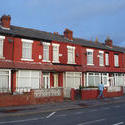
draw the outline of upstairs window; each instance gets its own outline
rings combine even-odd
[[[59,44],[52,44],[53,48],[53,62],[59,63]]]
[[[104,60],[103,55],[103,51],[99,51],[99,64],[100,66],[104,66]]]
[[[66,63],[71,64],[75,64],[75,47],[69,46],[67,46],[68,50],[68,62]]]
[[[5,36],[0,36],[0,58],[4,58],[3,55],[3,47]]]
[[[109,66],[109,53],[105,53],[105,65],[108,66]]]
[[[30,61],[34,61],[32,59],[32,45],[33,41],[32,40],[22,39],[22,60]]]
[[[43,62],[50,62],[49,57],[49,49],[50,43],[43,42]]]
[[[93,62],[93,50],[91,49],[87,49],[87,65],[94,65]]]
[[[119,59],[118,54],[115,54],[114,57],[114,66],[117,67],[119,66]]]

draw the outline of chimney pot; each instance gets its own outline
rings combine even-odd
[[[60,34],[57,32],[52,33],[55,35],[56,35]]]
[[[64,33],[64,37],[70,39],[68,40],[73,40],[73,32],[71,30],[67,29],[65,29]]]
[[[110,46],[108,47],[112,47],[112,41],[108,36],[107,39],[105,41],[105,45]]]
[[[10,25],[11,17],[10,15],[3,15],[1,18],[1,24],[3,28],[5,28],[10,29]]]

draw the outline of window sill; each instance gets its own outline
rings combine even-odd
[[[42,62],[50,62],[50,60],[42,60]]]
[[[74,62],[67,62],[67,64],[77,64]]]
[[[120,68],[120,66],[113,66],[116,68]]]
[[[52,61],[52,63],[60,63],[60,61]]]
[[[0,55],[0,59],[5,59],[5,57],[1,56]]]
[[[88,64],[86,65],[94,66],[94,64]]]
[[[25,61],[33,61],[33,59],[27,59],[23,58],[20,60]]]
[[[102,67],[105,65],[98,65]]]

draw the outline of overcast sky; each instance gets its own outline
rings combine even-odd
[[[86,39],[91,40],[95,40],[97,36],[99,40],[99,41],[104,42],[107,36],[111,36],[110,37],[113,41],[115,45],[124,46],[125,46],[125,0],[0,0],[0,17],[4,14],[11,15],[11,24],[14,25],[23,27],[39,29],[40,30],[50,32],[59,32],[59,34],[63,34],[64,29],[67,28],[71,29],[73,32],[74,37],[77,37]]]

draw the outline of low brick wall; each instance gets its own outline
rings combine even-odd
[[[96,99],[99,94],[99,90],[96,88],[85,88],[81,90],[81,96],[82,100]],[[114,97],[123,96],[123,88],[121,87],[122,88],[118,91],[108,91],[108,88],[105,88],[103,92],[104,96],[105,97],[109,98],[110,97]]]
[[[32,94],[33,93],[27,93],[19,95],[4,94],[0,94],[0,106],[13,106],[24,105],[33,104],[35,102],[34,97]]]
[[[61,89],[61,94],[60,96],[56,96],[40,97],[36,97],[34,93],[34,91],[33,91],[26,93],[13,95],[11,94],[0,94],[0,104],[1,108],[3,106],[14,106],[27,105],[36,104],[40,104],[54,102],[59,102],[63,101],[63,89]]]

